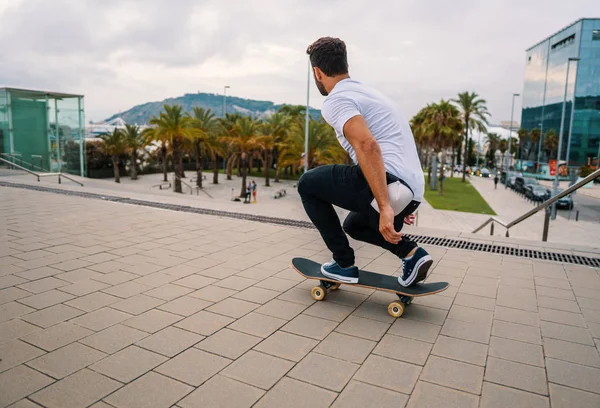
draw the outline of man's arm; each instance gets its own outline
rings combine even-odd
[[[355,150],[358,162],[363,173],[372,191],[379,208],[380,214],[380,222],[379,229],[386,241],[393,243],[398,243],[401,238],[402,234],[396,231],[394,227],[394,221],[395,215],[389,201],[386,177],[386,173],[383,161],[381,150],[377,142],[371,133],[364,119],[361,115],[356,115],[347,121],[343,127],[343,132],[346,138]]]

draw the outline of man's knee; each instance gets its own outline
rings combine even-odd
[[[311,180],[310,182],[311,176],[310,171],[309,171],[305,173],[299,178],[297,186],[297,190],[300,196],[306,196],[310,188]]]
[[[355,238],[355,234],[357,230],[357,225],[356,218],[351,214],[345,218],[345,219],[343,223],[343,229],[350,237]]]

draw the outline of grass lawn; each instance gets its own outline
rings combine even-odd
[[[429,204],[436,209],[475,213],[482,214],[497,215],[468,180],[464,183],[458,178],[445,178],[443,185],[444,194],[440,196],[438,191],[432,191],[426,185],[425,198]]]

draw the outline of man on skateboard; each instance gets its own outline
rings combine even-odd
[[[321,112],[325,120],[334,128],[339,142],[350,155],[355,165],[332,165],[318,167],[307,172],[299,179],[298,188],[305,210],[333,255],[333,260],[321,266],[322,275],[347,283],[357,283],[359,275],[355,262],[354,253],[344,232],[354,238],[389,250],[400,258],[404,273],[397,278],[400,285],[406,287],[425,279],[433,260],[426,251],[400,233],[403,223],[412,224],[412,215],[422,200],[424,192],[424,179],[413,136],[409,124],[396,110],[392,101],[377,91],[349,77],[345,42],[337,38],[325,37],[316,41],[308,47],[307,52],[310,58],[316,84],[322,95],[327,96]],[[341,226],[333,205],[352,211]]]

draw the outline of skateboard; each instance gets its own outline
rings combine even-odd
[[[320,301],[324,299],[327,294],[337,289],[343,284],[381,290],[397,294],[400,299],[389,304],[388,312],[392,317],[397,318],[401,316],[407,306],[411,304],[413,298],[438,293],[446,290],[450,285],[446,282],[418,283],[408,287],[403,287],[398,282],[397,277],[375,273],[364,270],[359,270],[359,281],[355,284],[336,281],[321,274],[321,264],[305,258],[292,258],[292,266],[298,273],[306,278],[311,279],[319,280],[320,284],[312,288],[311,295],[314,300]]]

